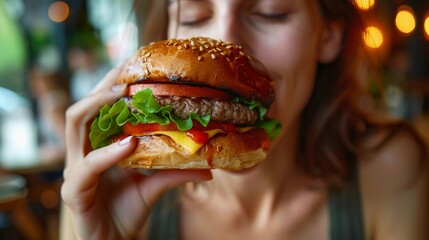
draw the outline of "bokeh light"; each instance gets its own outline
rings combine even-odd
[[[396,15],[395,22],[397,29],[402,33],[407,35],[411,34],[414,30],[416,26],[416,21],[413,10],[408,6],[404,5],[400,7],[399,8]]]
[[[378,28],[374,26],[371,26],[367,27],[363,35],[363,40],[365,44],[367,47],[375,49],[381,47],[381,46],[383,43],[383,35],[382,31]]]
[[[361,10],[366,11],[370,9],[374,6],[375,2],[375,0],[354,0],[356,7]]]
[[[63,22],[68,18],[69,14],[69,8],[68,4],[62,1],[56,1],[51,4],[48,10],[48,15],[51,20],[58,23]]]
[[[424,22],[424,30],[426,39],[429,40],[429,10],[426,14],[426,16]]]

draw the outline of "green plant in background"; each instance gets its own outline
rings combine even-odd
[[[10,17],[4,6],[4,1],[0,1],[0,86],[4,86],[12,89],[13,90],[20,90],[19,83],[24,81],[11,81],[9,80],[15,80],[11,77],[6,76],[15,74],[14,73],[21,72],[25,64],[26,58],[26,52],[23,38],[20,31],[18,26]]]

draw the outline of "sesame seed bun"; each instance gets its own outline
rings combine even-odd
[[[251,100],[256,100],[261,102],[267,106],[271,104],[274,99],[274,89],[273,82],[260,62],[246,54],[244,49],[240,46],[234,44],[212,39],[201,37],[178,40],[176,39],[163,41],[152,43],[139,49],[136,55],[129,60],[118,79],[118,83],[126,83],[130,84],[138,82],[147,83],[153,82],[162,83],[198,85],[206,86],[222,90],[245,98]]]

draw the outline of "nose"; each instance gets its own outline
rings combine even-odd
[[[217,36],[213,36],[213,38],[220,39],[224,41],[230,42],[241,45],[246,48],[246,41],[246,31],[240,18],[237,14],[229,12],[221,15],[216,19],[218,19],[215,34]]]
[[[239,29],[239,25],[240,25],[239,21],[236,16],[235,16],[231,14],[228,15],[224,14],[224,15],[219,17],[217,22],[218,28],[217,26],[218,32],[217,30],[218,37],[222,40],[232,42],[238,44],[240,44],[241,40]]]

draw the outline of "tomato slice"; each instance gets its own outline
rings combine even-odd
[[[137,135],[142,135],[148,132],[161,131],[178,131],[178,129],[175,123],[172,122],[166,125],[162,125],[158,123],[151,123],[143,124],[139,123],[135,125],[128,123],[124,124],[122,128],[124,133],[124,134],[128,135],[139,136]]]
[[[139,83],[137,84],[133,84],[129,85],[128,94],[130,96],[134,95],[139,91],[150,88],[155,96],[173,96],[188,97],[205,98],[209,98],[225,100],[229,100],[233,97],[231,95],[223,91],[205,87],[194,86],[178,84],[173,84],[143,83]]]

